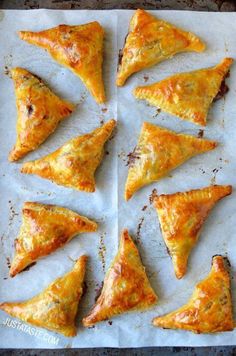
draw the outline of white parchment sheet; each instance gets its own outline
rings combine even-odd
[[[1,191],[0,208],[1,213],[0,236],[0,301],[18,301],[30,298],[41,291],[52,281],[72,268],[74,260],[84,253],[89,256],[86,278],[88,289],[79,306],[77,337],[67,338],[36,327],[38,335],[29,335],[25,325],[14,324],[15,319],[11,318],[11,327],[5,325],[8,315],[0,311],[0,347],[13,348],[118,347],[165,346],[199,346],[236,344],[236,331],[211,335],[195,335],[189,332],[157,329],[150,324],[153,317],[171,311],[185,303],[191,295],[195,284],[209,273],[213,254],[227,255],[231,263],[233,300],[236,311],[236,285],[235,276],[236,262],[235,241],[236,237],[235,216],[236,211],[235,192],[217,204],[204,225],[199,242],[190,257],[187,275],[180,281],[174,277],[172,264],[163,242],[156,213],[149,201],[149,196],[155,187],[159,194],[200,188],[212,184],[232,184],[235,189],[236,111],[236,65],[232,66],[230,77],[227,81],[231,89],[225,98],[213,104],[204,133],[204,137],[217,140],[220,144],[215,150],[192,159],[172,172],[170,176],[142,189],[127,203],[123,199],[124,186],[127,174],[126,157],[136,145],[142,122],[147,121],[180,132],[198,135],[200,128],[162,112],[157,115],[157,110],[143,102],[136,101],[132,95],[132,89],[138,85],[150,84],[171,74],[215,65],[228,55],[236,58],[236,13],[209,13],[177,11],[151,11],[157,16],[195,33],[207,43],[207,50],[203,53],[185,53],[177,55],[172,59],[133,75],[122,88],[116,89],[115,82],[118,50],[123,47],[124,40],[133,11],[75,11],[35,10],[31,11],[0,11],[0,65],[1,69],[0,90],[0,187]],[[43,30],[63,23],[74,25],[89,22],[97,19],[105,29],[105,49],[104,76],[107,99],[106,105],[99,107],[90,96],[80,80],[68,70],[59,65],[43,50],[20,40],[16,34],[18,30]],[[118,248],[119,233],[124,227],[128,228],[137,244],[150,281],[159,298],[158,304],[147,312],[125,314],[101,323],[90,329],[83,328],[80,321],[93,305],[95,296],[104,278],[105,273]],[[97,221],[100,227],[97,233],[79,235],[63,248],[37,262],[35,266],[12,279],[8,277],[8,265],[14,253],[13,244],[21,223],[21,209],[24,201],[35,201],[64,206]],[[6,158],[15,141],[16,108],[12,80],[3,72],[15,66],[21,66],[41,77],[55,93],[78,104],[74,113],[60,124],[56,131],[41,147],[18,163],[9,163]],[[22,162],[41,157],[59,147],[70,138],[90,131],[112,117],[118,119],[117,135],[107,143],[104,159],[96,174],[97,190],[92,194],[80,192],[62,187],[32,175],[24,175],[19,172]],[[49,342],[49,336],[55,336],[57,343]]]

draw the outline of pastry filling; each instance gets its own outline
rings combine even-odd
[[[230,72],[228,72],[223,79],[220,86],[219,90],[217,94],[213,100],[214,102],[221,99],[221,98],[225,96],[225,95],[229,90],[229,88],[225,81],[227,77],[228,78],[230,74]]]
[[[120,49],[118,53],[118,64],[117,71],[118,71],[120,64],[121,66],[123,55],[123,49]],[[128,32],[127,35],[125,37],[123,48],[125,47],[126,41],[129,34]]]

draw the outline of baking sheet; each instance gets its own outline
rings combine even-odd
[[[214,151],[195,157],[171,173],[169,177],[143,188],[127,203],[122,199],[127,171],[127,155],[136,145],[142,122],[147,121],[180,132],[198,135],[199,127],[161,112],[143,102],[137,102],[131,94],[133,88],[138,85],[150,84],[171,74],[214,65],[226,56],[236,57],[236,13],[209,13],[177,11],[151,11],[151,13],[197,34],[207,43],[207,50],[203,53],[185,53],[177,55],[172,59],[132,76],[122,88],[116,89],[115,82],[118,49],[122,48],[132,11],[121,10],[107,11],[66,11],[44,10],[22,11],[0,11],[0,59],[1,71],[0,110],[0,135],[1,139],[0,162],[1,215],[0,234],[0,301],[11,301],[28,299],[38,293],[57,277],[67,272],[73,265],[73,261],[85,252],[89,257],[86,280],[89,289],[79,305],[77,337],[69,338],[38,328],[30,333],[27,324],[22,324],[0,311],[0,348],[127,347],[158,346],[193,346],[230,345],[236,343],[236,331],[211,335],[195,335],[188,332],[157,329],[151,325],[151,319],[155,316],[171,311],[185,303],[191,295],[195,284],[209,273],[212,255],[219,253],[229,257],[232,268],[232,297],[236,306],[235,270],[236,266],[235,241],[236,230],[235,221],[235,192],[217,204],[204,225],[200,239],[190,258],[187,276],[179,281],[175,279],[172,264],[163,242],[156,213],[150,204],[149,197],[155,187],[160,194],[199,188],[214,183],[235,185],[236,113],[236,68],[233,64],[229,81],[230,90],[225,99],[214,103],[209,114],[208,125],[204,130],[204,137],[216,140],[221,144]],[[8,163],[7,156],[14,143],[15,137],[16,107],[12,81],[3,72],[14,66],[22,66],[43,78],[55,92],[78,105],[76,111],[60,125],[53,135],[37,150],[24,158],[22,162],[40,157],[54,150],[72,137],[90,131],[112,117],[118,118],[118,128],[116,136],[108,142],[104,159],[96,174],[97,190],[93,195],[61,187],[35,176],[19,174],[21,163]],[[106,30],[105,49],[104,77],[108,102],[100,108],[90,96],[79,79],[68,70],[57,64],[45,51],[21,41],[15,33],[19,30],[39,30],[52,27],[62,23],[71,24],[83,24],[97,19]],[[118,249],[119,233],[126,226],[136,241],[150,281],[159,298],[158,304],[147,312],[125,314],[101,323],[90,329],[83,328],[80,321],[93,305],[95,296],[104,278],[105,272]],[[35,201],[65,206],[99,222],[98,233],[80,234],[62,249],[39,261],[35,266],[12,279],[8,277],[8,266],[13,254],[13,244],[18,232],[21,221],[21,209],[24,201]]]

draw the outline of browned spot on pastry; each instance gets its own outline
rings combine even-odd
[[[28,116],[32,116],[30,115],[32,114],[34,110],[32,105],[31,104],[27,106],[27,112]]]

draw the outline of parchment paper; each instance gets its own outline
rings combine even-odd
[[[28,299],[41,291],[52,281],[72,268],[74,260],[85,252],[89,257],[86,279],[88,289],[79,306],[77,337],[67,338],[42,329],[40,337],[5,325],[8,315],[0,311],[0,347],[13,348],[117,347],[230,345],[236,343],[236,331],[211,335],[195,335],[189,332],[157,329],[150,324],[153,317],[171,311],[185,303],[191,295],[195,284],[206,276],[210,270],[212,255],[219,254],[227,255],[231,263],[233,301],[236,306],[235,270],[236,265],[235,240],[236,236],[235,217],[235,192],[217,204],[204,225],[200,239],[189,260],[188,272],[182,280],[176,280],[171,262],[163,242],[156,213],[149,201],[149,197],[155,187],[159,194],[200,188],[214,183],[235,185],[236,111],[236,73],[234,64],[228,82],[230,90],[225,99],[214,103],[208,117],[208,124],[203,137],[217,140],[221,144],[214,151],[195,157],[171,173],[169,177],[143,188],[127,204],[123,198],[124,186],[127,174],[127,155],[136,145],[142,122],[146,121],[181,132],[198,135],[200,128],[162,112],[158,114],[156,109],[134,99],[131,92],[135,86],[152,83],[177,72],[187,71],[214,65],[227,56],[236,57],[236,13],[208,13],[177,11],[151,11],[156,15],[197,34],[207,43],[207,50],[203,53],[182,53],[167,61],[132,76],[122,88],[116,89],[115,82],[118,49],[122,48],[132,11],[52,11],[48,10],[12,11],[0,11],[0,54],[1,76],[0,105],[0,135],[1,139],[0,162],[1,215],[0,234],[0,301],[15,301]],[[89,22],[97,19],[106,30],[105,49],[104,77],[108,102],[100,108],[91,97],[79,79],[68,70],[57,64],[45,51],[20,40],[16,34],[18,30],[41,30],[64,23],[73,25]],[[128,228],[137,244],[150,281],[159,298],[157,306],[143,313],[128,313],[98,324],[93,329],[82,328],[81,320],[91,308],[106,271],[118,248],[119,233],[124,227]],[[41,77],[59,95],[78,104],[76,111],[58,127],[54,134],[37,150],[18,163],[8,163],[7,156],[15,141],[16,108],[12,80],[3,72],[14,66],[24,67]],[[21,209],[24,201],[34,201],[62,205],[99,222],[99,229],[97,233],[79,235],[63,248],[37,262],[35,266],[12,279],[8,277],[8,265],[14,253],[13,244],[21,223]],[[44,179],[19,173],[22,162],[41,157],[59,147],[70,138],[90,131],[112,117],[118,118],[118,128],[116,136],[108,142],[104,159],[96,174],[97,190],[93,195],[58,186]],[[44,333],[58,337],[56,344],[49,343]]]

